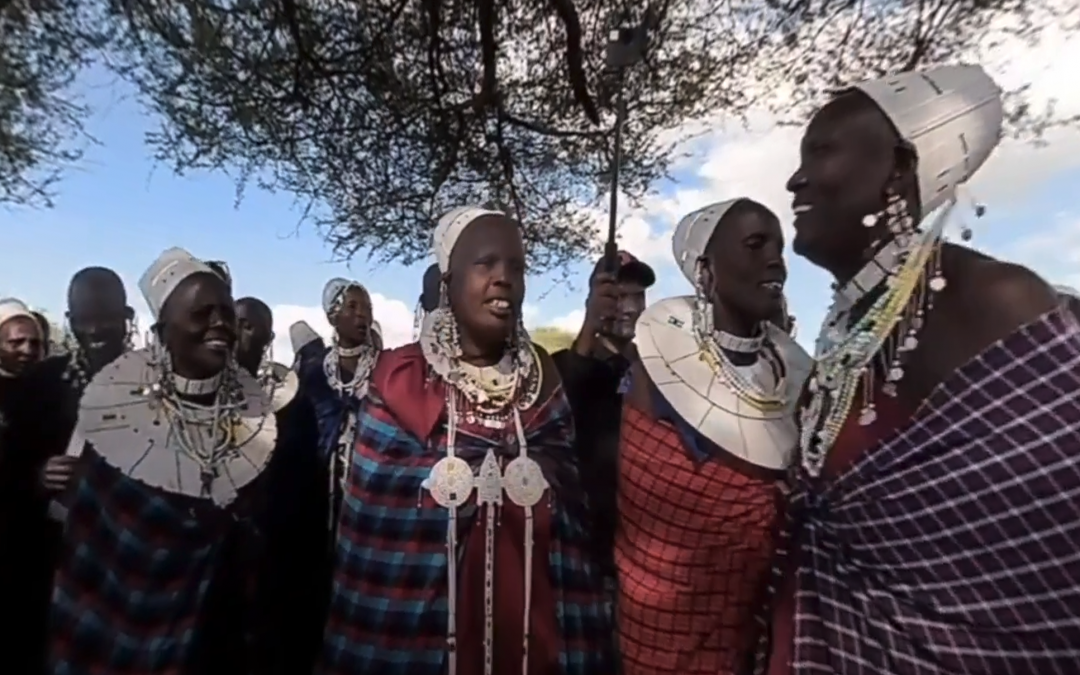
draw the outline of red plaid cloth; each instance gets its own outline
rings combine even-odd
[[[727,675],[746,672],[758,632],[756,616],[772,556],[778,500],[776,478],[726,455],[697,464],[688,454],[675,427],[627,405],[623,415],[618,498],[620,521],[615,554],[620,583],[619,630],[625,675]]]

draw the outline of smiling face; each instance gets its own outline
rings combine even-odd
[[[224,369],[237,342],[237,323],[234,303],[226,282],[214,273],[200,273],[189,276],[180,283],[164,304],[159,325],[161,338],[172,359],[174,371],[183,377],[204,379],[212,377]]]
[[[778,218],[765,207],[749,200],[742,200],[731,207],[717,225],[705,250],[703,270],[705,289],[719,311],[727,311],[740,319],[739,323],[748,326],[767,320],[782,311],[784,301],[783,286],[786,280],[786,269],[782,255],[784,244],[783,234]]]
[[[371,338],[371,329],[373,314],[370,296],[364,287],[354,285],[347,288],[337,303],[337,307],[329,318],[330,322],[337,334],[339,343],[347,348],[367,343]]]
[[[518,224],[504,216],[484,216],[470,223],[461,234],[453,249],[448,277],[450,304],[461,333],[463,348],[468,345],[483,355],[501,351],[516,328],[524,298],[526,265],[523,240]]]
[[[867,96],[858,92],[848,92],[837,97],[814,115],[801,142],[799,168],[788,181],[788,190],[793,193],[794,229],[793,250],[818,266],[834,272],[861,263],[870,244],[883,234],[882,227],[870,229],[863,225],[864,216],[882,211],[890,192],[907,198],[918,221],[914,153],[903,144],[888,118]]]
[[[120,278],[110,270],[102,268],[87,268],[73,277],[68,294],[68,323],[80,349],[88,360],[94,371],[119,357],[124,351],[134,312],[126,303],[126,293]]]

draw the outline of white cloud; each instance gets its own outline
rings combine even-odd
[[[576,335],[581,329],[584,319],[584,310],[574,310],[563,316],[557,317],[549,321],[544,322],[545,326],[553,327],[561,329]]]
[[[690,144],[690,159],[679,161],[678,182],[668,196],[647,198],[640,208],[627,210],[619,233],[623,247],[655,264],[670,263],[670,235],[680,217],[709,203],[742,196],[753,198],[775,211],[785,223],[789,221],[791,197],[784,186],[798,164],[798,149],[802,128],[774,125],[767,114],[750,115],[749,127],[719,119],[687,125],[684,129],[696,133],[708,129]],[[1059,116],[1080,115],[1080,90],[1073,85],[1072,63],[1080,63],[1080,37],[1066,28],[1048,27],[1037,45],[1031,46],[1017,40],[990,36],[986,43],[993,46],[982,61],[1004,88],[1011,89],[1026,83],[1029,87],[1026,97],[1036,111],[1051,106]],[[991,208],[1024,197],[1031,189],[1058,173],[1080,166],[1080,132],[1073,128],[1047,130],[1040,145],[1006,138],[971,183],[972,193]],[[594,218],[600,238],[606,235],[606,214],[592,209],[588,214]]]

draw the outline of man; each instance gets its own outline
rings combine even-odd
[[[635,325],[645,306],[645,291],[655,283],[655,274],[651,267],[624,251],[617,253],[615,272],[607,271],[605,258],[598,262],[590,278],[590,289],[583,325],[572,347],[554,354],[553,359],[560,373],[575,419],[579,454],[582,458],[583,483],[588,489],[593,518],[593,539],[596,545],[596,554],[603,570],[614,580],[613,541],[616,522],[615,483],[622,401],[633,343]]]
[[[134,330],[134,311],[127,303],[126,290],[118,274],[111,269],[95,266],[81,269],[72,277],[68,291],[67,321],[74,344],[71,353],[55,357],[54,366],[79,394],[94,375],[129,349]]]
[[[269,349],[274,339],[273,318],[270,308],[262,301],[253,297],[244,297],[236,301],[238,331],[237,364],[253,375],[258,376],[260,367],[268,360]]]
[[[414,339],[418,339],[424,318],[437,308],[440,300],[441,282],[441,274],[437,264],[433,264],[426,269],[422,281],[422,289],[415,312],[414,323]]]

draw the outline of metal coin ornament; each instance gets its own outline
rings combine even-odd
[[[444,457],[433,467],[429,475],[423,482],[422,486],[429,491],[436,503],[445,508],[456,508],[462,506],[470,497],[475,485],[475,479],[469,464],[464,460],[458,457]]]
[[[503,477],[503,483],[506,494],[512,503],[524,508],[532,508],[540,502],[549,485],[543,474],[540,465],[534,460],[525,456],[519,456],[508,463],[504,470]]]

